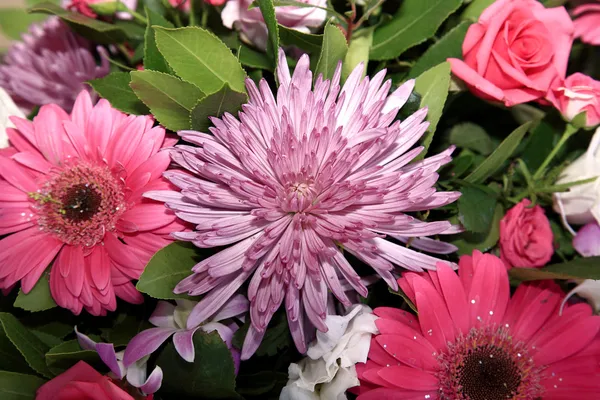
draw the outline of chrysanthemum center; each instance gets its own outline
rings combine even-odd
[[[519,343],[514,344],[507,328],[494,329],[485,328],[478,330],[473,330],[465,337],[458,338],[440,358],[440,369],[438,376],[440,383],[441,398],[451,400],[505,400],[534,399],[540,396],[541,392],[540,379],[540,371],[528,355],[523,345]]]
[[[51,233],[68,244],[75,245],[92,246],[101,241],[107,231],[114,231],[116,222],[125,209],[123,185],[119,180],[115,178],[108,167],[79,163],[51,173],[50,178],[39,193],[35,193],[30,196],[38,203],[39,224],[41,229]]]

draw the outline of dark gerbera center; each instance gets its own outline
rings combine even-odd
[[[518,391],[521,381],[521,377],[519,369],[517,365],[503,349],[490,345],[484,345],[473,350],[466,356],[462,367],[459,374],[459,382],[462,387],[463,393],[473,400],[512,399]]]
[[[100,208],[102,200],[101,195],[95,187],[89,184],[78,184],[67,189],[65,194],[61,200],[62,202],[65,218],[74,221],[78,221],[89,220]]]
[[[37,201],[38,221],[41,229],[53,234],[66,243],[73,245],[93,246],[102,240],[106,232],[114,230],[117,220],[125,210],[123,182],[115,177],[107,166],[80,163],[68,166],[61,170],[53,171],[48,175],[50,178],[38,193],[32,193],[31,197]]]
[[[446,400],[516,400],[535,399],[541,396],[542,388],[539,383],[540,379],[541,368],[537,367],[522,343],[513,343],[508,326],[497,329],[489,328],[474,329],[466,336],[461,336],[452,344],[448,345],[448,351],[440,355],[440,369],[437,374],[440,384],[440,398]]]

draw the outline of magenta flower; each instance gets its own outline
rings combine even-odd
[[[28,293],[51,263],[49,278],[51,294],[58,305],[79,314],[84,306],[92,315],[103,315],[116,309],[116,296],[131,303],[141,303],[143,298],[130,281],[139,278],[146,264],[154,253],[171,242],[170,232],[183,227],[176,217],[161,204],[141,197],[145,191],[173,187],[161,176],[170,163],[169,153],[160,149],[174,144],[174,139],[165,137],[165,130],[147,116],[128,116],[113,108],[103,98],[94,107],[87,91],[81,91],[70,115],[55,104],[42,106],[33,122],[15,117],[10,118],[17,128],[6,129],[12,147],[0,153],[0,235],[9,235],[0,241],[0,288],[8,289],[20,281],[23,292]]]
[[[154,191],[146,193],[147,197],[164,201],[179,217],[196,225],[196,231],[173,233],[177,239],[190,241],[199,247],[231,246],[197,264],[192,275],[179,283],[174,291],[194,295],[206,294],[189,316],[188,327],[196,326],[213,313],[249,279],[248,295],[252,323],[244,343],[241,359],[248,359],[256,350],[274,313],[284,301],[290,328],[298,350],[306,352],[306,334],[313,325],[324,333],[328,289],[347,307],[351,304],[342,287],[346,282],[364,297],[368,290],[343,254],[348,253],[367,263],[393,288],[398,288],[392,272],[396,265],[414,271],[435,268],[437,259],[392,242],[385,237],[400,239],[440,234],[453,229],[448,221],[423,222],[405,213],[432,209],[453,202],[460,194],[455,192],[437,192],[433,186],[438,178],[436,171],[451,159],[452,148],[421,161],[410,163],[422,150],[422,146],[410,150],[428,128],[425,108],[402,121],[394,121],[399,110],[411,93],[415,81],[408,81],[389,96],[390,80],[384,82],[385,70],[371,79],[361,79],[364,65],[357,66],[340,90],[341,63],[337,68],[331,82],[318,76],[313,88],[308,56],[301,57],[291,77],[284,53],[280,50],[277,76],[280,85],[275,98],[264,79],[257,88],[250,79],[246,83],[250,99],[237,119],[228,113],[221,119],[213,118],[212,135],[190,131],[179,132],[183,139],[198,146],[178,146],[171,154],[173,160],[193,174],[170,170],[164,175],[182,191]]]
[[[195,352],[193,341],[193,336],[199,328],[206,333],[217,331],[230,350],[233,358],[236,374],[239,367],[240,359],[239,351],[231,346],[234,333],[238,330],[239,326],[232,318],[241,316],[248,311],[248,301],[243,295],[236,295],[227,301],[215,314],[209,317],[210,321],[199,326],[191,327],[187,321],[192,309],[199,303],[187,300],[176,300],[177,305],[164,301],[159,301],[155,310],[149,320],[156,327],[141,332],[132,339],[125,350],[123,361],[125,367],[129,367],[146,358],[155,351],[167,340],[172,336],[175,349],[185,361],[194,362]]]
[[[162,370],[158,365],[154,368],[151,374],[147,377],[147,364],[149,356],[142,358],[126,368],[123,363],[124,351],[116,352],[112,343],[97,343],[86,335],[79,332],[75,329],[78,341],[82,349],[96,351],[99,357],[117,378],[122,380],[126,378],[128,383],[135,387],[140,389],[143,393],[148,394],[154,393],[160,389],[162,382],[163,374]]]
[[[85,39],[73,33],[71,29],[56,17],[51,17],[42,24],[30,26],[29,33],[22,36],[23,41],[12,45],[4,58],[3,63],[0,67],[0,87],[4,88],[18,105],[27,112],[37,105],[56,104],[68,112],[72,109],[75,99],[82,90],[91,90],[86,81],[105,76],[109,71],[109,63],[107,57],[101,57],[101,65],[97,65],[95,58],[91,51],[92,45]]]

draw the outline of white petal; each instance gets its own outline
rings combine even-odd
[[[0,87],[0,148],[5,148],[9,146],[8,137],[6,131],[7,128],[14,128],[14,125],[9,119],[10,116],[16,116],[21,118],[25,118],[25,116],[21,110],[17,107],[8,93],[4,89]]]

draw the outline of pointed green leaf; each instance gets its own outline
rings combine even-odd
[[[189,115],[189,119],[191,122],[192,129],[203,132],[207,132],[211,124],[209,117],[221,117],[226,112],[233,114],[240,110],[242,105],[247,101],[247,97],[245,93],[241,93],[231,90],[227,84],[218,91],[198,101]]]
[[[447,98],[450,81],[450,64],[447,62],[443,62],[420,75],[416,80],[415,89],[421,96],[420,107],[428,107],[427,120],[430,124],[426,132],[422,138],[421,143],[425,148],[416,159],[421,159],[425,156],[432,141]]]
[[[0,30],[6,37],[15,40],[21,40],[21,35],[27,32],[30,25],[34,23],[38,23],[48,18],[44,15],[34,14],[28,14],[25,9],[15,8],[0,8]]]
[[[278,27],[273,0],[256,0],[260,9],[268,31],[267,54],[271,60],[273,68],[277,68],[279,44],[279,36]]]
[[[4,330],[0,326],[0,370],[28,373],[34,373],[34,370],[29,365],[21,354],[6,335]]]
[[[477,20],[482,12],[497,0],[473,0],[464,10],[461,15],[461,19],[465,20],[466,19]]]
[[[458,147],[473,150],[484,155],[489,155],[494,149],[494,144],[491,138],[481,126],[470,122],[466,122],[455,125],[451,130],[449,137],[450,143],[455,145]]]
[[[531,121],[522,125],[513,131],[496,149],[489,157],[485,160],[469,175],[464,179],[468,182],[473,183],[480,183],[496,172],[508,158],[510,158],[517,147],[521,143],[531,124]]]
[[[161,53],[159,51],[156,45],[155,35],[152,26],[160,26],[168,28],[173,28],[172,24],[160,15],[145,6],[145,10],[148,23],[146,29],[144,37],[145,41],[144,46],[144,68],[150,70],[168,73],[172,72]]]
[[[376,29],[373,39],[373,45],[371,49],[371,58],[377,60],[389,60],[397,57],[410,48],[425,41],[433,36],[442,23],[455,11],[460,7],[462,0],[404,0],[393,18]]]
[[[78,362],[83,361],[96,368],[103,368],[104,365],[96,351],[82,349],[77,340],[70,340],[51,348],[45,355],[46,362],[51,371],[56,375],[60,374],[70,368]]]
[[[418,76],[428,69],[443,62],[448,58],[462,58],[462,45],[467,31],[471,24],[471,21],[464,21],[451,30],[438,41],[429,47],[426,52],[422,55],[411,69],[408,77],[413,78]]]
[[[17,320],[12,314],[6,313],[0,313],[0,324],[6,336],[23,356],[27,362],[35,371],[48,378],[52,377],[52,374],[45,362],[45,354],[50,348]]]
[[[488,232],[493,219],[497,201],[496,197],[487,192],[482,188],[475,186],[466,186],[461,189],[461,195],[458,201],[459,219],[462,224],[468,231],[480,233]]]
[[[56,304],[51,296],[47,274],[43,274],[36,284],[28,294],[23,293],[21,288],[15,301],[14,306],[29,311],[34,312],[46,310],[56,307]]]
[[[456,239],[452,240],[451,243],[458,247],[458,255],[471,255],[474,250],[479,250],[484,252],[495,246],[499,239],[499,231],[500,221],[504,215],[504,207],[497,202],[492,221],[487,232],[483,233],[468,232],[464,232],[458,235]]]
[[[511,277],[524,281],[536,280],[553,279],[567,280],[574,279],[587,279],[600,280],[600,268],[598,268],[600,261],[600,257],[588,257],[586,258],[579,258],[565,263],[555,264],[542,268],[512,268],[508,271]]]
[[[237,59],[222,41],[210,32],[198,27],[190,27],[174,29],[170,29],[154,26],[157,46],[167,62],[179,77],[195,85],[206,94],[217,92],[226,82],[234,91],[245,92],[244,82],[246,75]]]
[[[145,268],[136,286],[139,291],[157,299],[169,299],[188,298],[190,296],[173,294],[173,290],[178,283],[184,278],[192,274],[191,268],[199,262],[201,258],[197,247],[190,243],[186,242],[174,242],[160,250],[153,256]]]
[[[176,351],[172,342],[168,344],[159,356],[156,363],[163,369],[164,376],[162,386],[163,390],[168,393],[182,397],[221,399],[237,399],[241,398],[235,392],[235,378],[233,361],[230,351],[217,332],[206,333],[199,329],[193,336],[193,342],[195,350],[195,358],[192,364],[183,360]]]
[[[323,74],[323,79],[331,79],[339,62],[344,60],[348,50],[348,47],[345,36],[339,28],[332,24],[327,24],[325,28],[323,42],[319,59],[318,60],[314,75],[314,80],[321,74]]]
[[[342,68],[342,79],[345,80],[359,63],[363,63],[365,67],[364,69],[363,76],[366,74],[367,67],[369,59],[369,53],[372,42],[373,29],[367,28],[359,31],[352,37]]]
[[[102,97],[108,100],[112,106],[124,112],[137,115],[145,115],[149,114],[148,108],[142,103],[129,86],[131,78],[129,72],[114,72],[104,77],[93,80],[88,82],[97,93]]]
[[[279,35],[281,44],[287,46],[295,46],[308,53],[315,54],[320,53],[323,41],[323,35],[318,35],[301,32],[278,24]]]
[[[239,50],[238,56],[241,64],[248,67],[267,70],[274,71],[273,64],[267,55],[263,53],[257,51],[253,49],[246,45],[240,45]]]
[[[183,81],[177,77],[156,71],[145,70],[143,71],[132,71],[130,86],[138,97],[149,108],[151,112],[162,125],[171,130],[175,131],[188,129],[190,128],[189,115],[194,106],[204,95],[200,89],[190,83]]]
[[[0,398],[3,400],[34,400],[36,397],[36,392],[38,388],[44,384],[47,381],[34,375],[23,374],[5,371],[0,371]]]
[[[99,20],[87,17],[82,14],[73,12],[66,10],[55,4],[48,2],[42,2],[30,8],[28,12],[35,13],[40,13],[58,16],[65,21],[76,31],[83,36],[92,40],[96,43],[103,44],[111,44],[123,42],[127,39],[127,35],[125,31],[116,25],[103,22]]]

